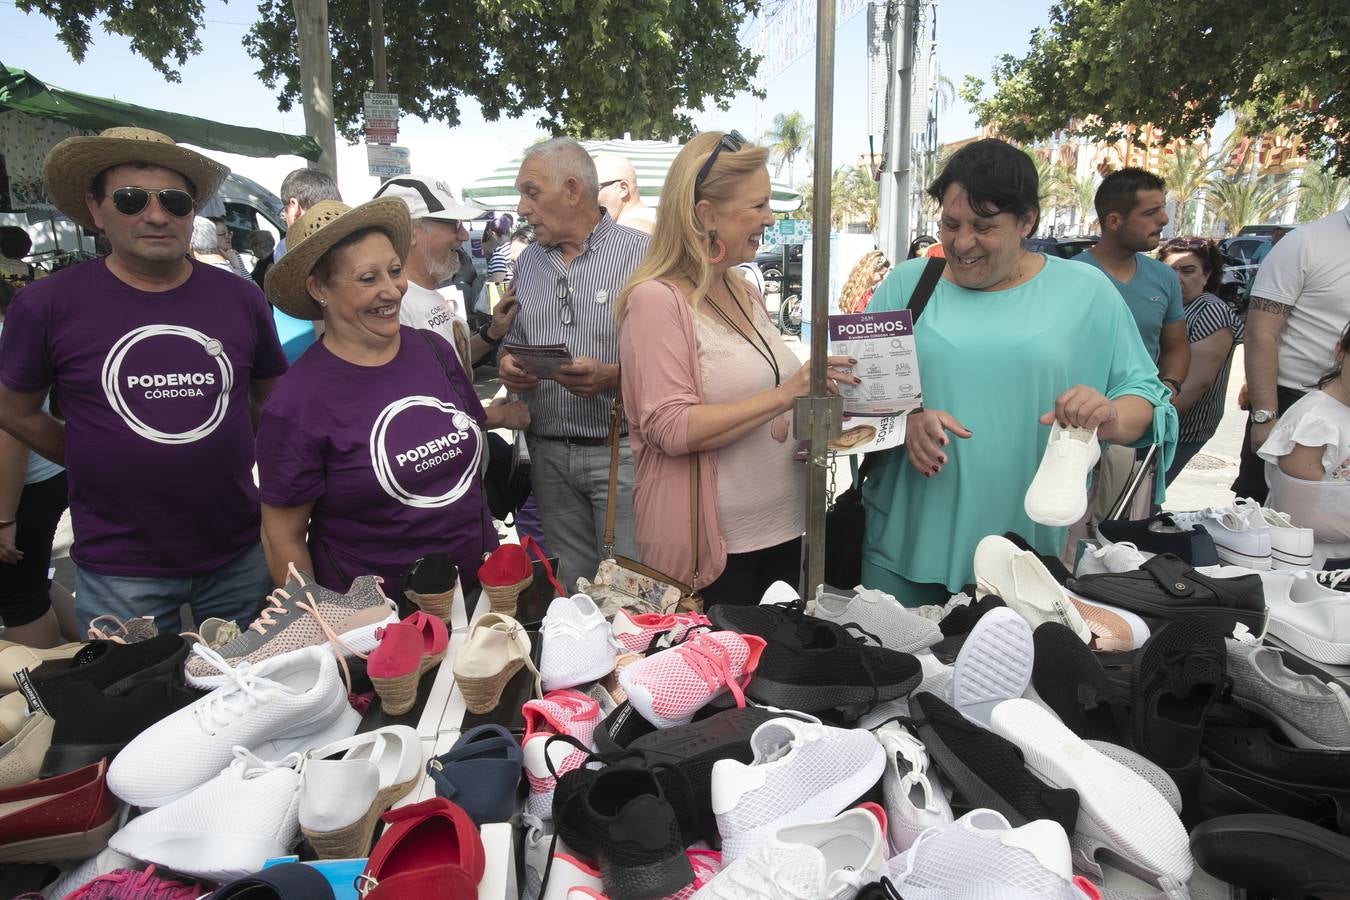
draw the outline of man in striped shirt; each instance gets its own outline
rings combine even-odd
[[[521,345],[566,344],[574,359],[551,378],[540,380],[529,373],[508,353],[499,355],[499,373],[506,388],[524,395],[532,417],[527,439],[532,466],[532,481],[548,546],[558,556],[564,584],[571,587],[578,577],[593,578],[599,563],[608,495],[609,451],[606,444],[612,407],[619,385],[618,336],[612,303],[646,252],[648,236],[614,223],[599,204],[596,166],[584,149],[572,138],[557,138],[528,149],[515,182],[521,197],[517,212],[532,225],[536,239],[517,259],[514,282],[518,314],[503,343]],[[621,443],[616,513],[616,553],[635,559],[633,499],[633,459],[625,429]]]

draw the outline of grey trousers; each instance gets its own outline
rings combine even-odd
[[[548,548],[559,558],[559,582],[567,589],[574,590],[577,578],[593,579],[600,563],[608,494],[610,449],[604,446],[594,447],[575,445],[527,436],[530,457],[532,486]],[[635,519],[632,498],[634,475],[632,451],[625,437],[620,445],[615,553],[636,560]]]

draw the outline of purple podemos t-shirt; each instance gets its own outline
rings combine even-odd
[[[258,493],[253,479],[254,439],[250,410],[251,381],[279,376],[287,369],[266,299],[251,280],[193,261],[191,276],[173,291],[145,292],[127,285],[110,272],[104,260],[94,260],[60,271],[21,290],[6,317],[0,361],[0,382],[13,391],[34,392],[54,386],[65,426],[65,453],[74,538],[72,557],[81,568],[104,576],[181,577],[206,573],[235,559],[260,541]]]
[[[420,557],[436,550],[448,553],[466,581],[474,582],[483,551],[495,548],[497,541],[482,493],[480,469],[486,449],[483,408],[447,341],[438,335],[402,327],[398,352],[391,361],[379,366],[359,366],[335,356],[321,340],[309,347],[278,384],[263,408],[257,447],[262,503],[277,507],[294,507],[313,502],[307,540],[318,583],[345,592],[356,577],[371,574],[384,578],[386,593],[397,593],[404,571]]]

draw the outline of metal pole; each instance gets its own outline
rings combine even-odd
[[[891,261],[901,261],[909,241],[911,193],[911,121],[910,110],[913,86],[914,30],[917,0],[896,0],[898,11],[892,35],[891,101],[887,121],[887,151],[885,180],[890,187],[886,193],[887,205],[882,218],[889,224],[881,249]]]
[[[817,0],[816,85],[815,110],[814,198],[812,214],[813,253],[812,260],[811,395],[797,400],[794,409],[795,430],[799,439],[810,440],[806,516],[806,574],[802,596],[814,597],[815,587],[823,583],[825,522],[829,469],[827,442],[839,433],[843,402],[827,392],[826,366],[829,304],[829,272],[835,34],[836,25],[835,0]]]

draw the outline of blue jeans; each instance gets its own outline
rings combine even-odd
[[[561,573],[558,579],[565,589],[574,590],[577,577],[594,578],[600,561],[608,495],[608,485],[611,451],[607,446],[584,446],[529,436],[532,488],[549,551],[558,557]],[[633,454],[625,438],[620,448],[616,513],[616,553],[636,560],[635,519],[632,497],[634,479]]]
[[[232,561],[202,575],[179,577],[139,577],[99,575],[76,567],[76,618],[81,628],[86,627],[91,619],[107,613],[123,620],[153,614],[157,630],[162,634],[183,631],[180,610],[184,603],[190,604],[195,626],[210,617],[234,620],[242,630],[253,621],[274,586],[268,572],[261,544],[257,544]]]

